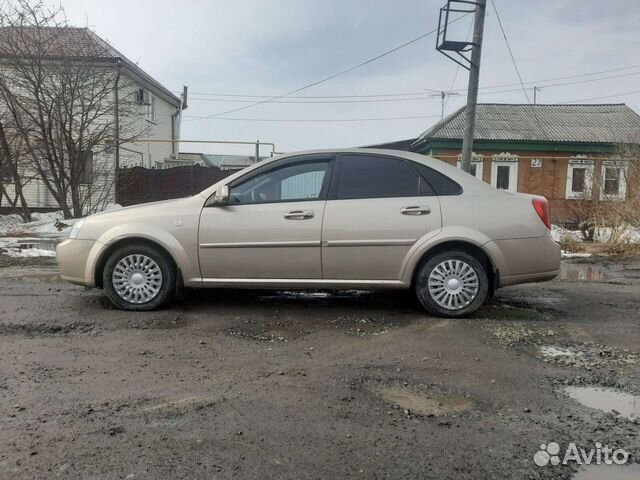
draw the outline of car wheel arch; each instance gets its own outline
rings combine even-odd
[[[449,251],[461,251],[472,255],[484,267],[489,280],[490,292],[491,296],[499,286],[499,277],[500,273],[490,255],[479,245],[465,240],[453,239],[449,239],[429,246],[427,249],[421,252],[411,271],[411,289],[414,285],[416,276],[425,262],[431,257],[438,254]]]
[[[136,236],[127,237],[121,238],[109,244],[100,254],[95,265],[94,272],[93,272],[95,284],[98,288],[103,288],[103,282],[102,277],[104,268],[110,256],[117,250],[122,247],[130,245],[146,245],[157,249],[170,260],[171,263],[176,270],[178,280],[183,278],[182,277],[178,263],[165,246],[155,241],[148,238]]]

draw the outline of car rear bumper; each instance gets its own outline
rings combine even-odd
[[[72,283],[91,287],[96,285],[93,275],[86,273],[91,270],[87,268],[87,262],[91,252],[96,243],[94,240],[68,239],[57,245],[56,251],[57,259],[59,265],[61,278]]]
[[[553,280],[560,272],[561,252],[560,246],[553,241],[548,234],[540,237],[521,239],[497,240],[488,242],[484,247],[494,261],[496,267],[500,273],[500,287],[525,283]]]

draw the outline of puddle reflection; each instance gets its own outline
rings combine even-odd
[[[596,387],[575,387],[571,386],[565,388],[565,393],[570,397],[587,407],[600,410],[606,412],[614,412],[625,418],[634,419],[640,417],[640,397],[615,390]]]
[[[607,281],[611,278],[606,271],[602,268],[594,265],[588,264],[567,263],[563,262],[560,269],[560,275],[556,278],[563,280],[593,282],[603,281]]]

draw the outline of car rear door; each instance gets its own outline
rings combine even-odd
[[[409,161],[401,158],[375,154],[346,153],[337,155],[324,216],[322,235],[322,266],[324,279],[376,280],[397,280],[401,278],[403,261],[416,241],[430,232],[438,232],[441,227],[441,216],[438,198],[429,185]]]
[[[202,210],[199,228],[199,256],[201,272],[204,283],[225,279],[321,279],[321,229],[331,169],[332,157],[325,155],[305,155],[276,161],[237,179],[229,185],[229,201],[227,205],[206,207]]]

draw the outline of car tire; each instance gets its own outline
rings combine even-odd
[[[114,251],[107,260],[103,272],[103,288],[110,301],[118,308],[123,310],[144,311],[157,309],[171,300],[176,289],[176,270],[172,262],[164,252],[153,246],[141,244],[137,245],[133,244],[124,246]]]
[[[449,318],[458,318],[470,315],[483,305],[487,297],[489,289],[489,282],[486,270],[480,262],[470,254],[463,251],[450,251],[441,253],[429,258],[420,266],[415,279],[414,286],[416,294],[420,302],[427,311],[434,315]]]

